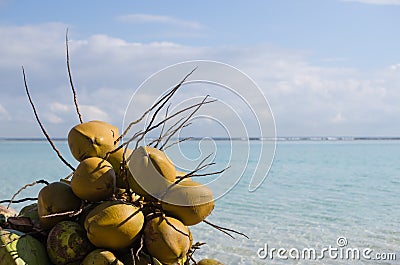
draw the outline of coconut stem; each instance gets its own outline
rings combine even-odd
[[[202,221],[209,225],[226,234],[232,238],[234,239],[236,238],[229,233],[227,232],[232,232],[243,236],[247,238],[248,240],[249,238],[249,237],[243,233],[237,231],[232,229],[222,227],[214,224],[206,220],[204,220]]]
[[[164,143],[160,148],[160,150],[163,150],[165,146],[172,137],[172,136],[176,134],[177,130],[178,131],[185,126],[185,125],[191,118],[199,109],[206,101],[209,96],[210,95],[206,95],[203,100],[202,100],[200,104],[198,104],[197,108],[195,108],[189,116],[181,122],[181,124],[175,129],[172,132],[168,137]],[[215,99],[214,101],[216,101]]]
[[[43,125],[40,120],[38,115],[34,104],[31,98],[28,87],[25,72],[24,68],[22,65],[23,78],[24,80],[25,90],[28,97],[28,99],[31,105],[36,119],[41,129],[47,140],[50,144],[53,149],[64,164],[68,166],[71,170],[75,171],[75,168],[68,163],[62,156],[61,154],[56,147],[48,134],[45,129]]]
[[[39,198],[23,198],[25,199],[15,200],[2,200],[1,199],[0,204],[5,203],[20,203],[28,201],[35,201]]]
[[[66,41],[65,39],[66,45],[66,59],[67,67],[69,78],[70,85],[73,93],[73,98],[76,110],[80,123],[83,123],[82,116],[80,112],[77,100],[77,95],[73,82],[72,75],[70,67],[69,47],[68,42],[68,29],[67,27],[66,36]]]
[[[44,184],[48,185],[50,183],[45,180],[39,180],[37,181],[36,181],[32,183],[27,184],[20,188],[12,197],[9,201],[9,205],[8,203],[7,208],[11,207],[10,206],[13,202],[16,196],[22,192],[24,190],[29,187],[31,187],[37,184]]]
[[[197,68],[196,66],[192,71],[187,74],[172,90],[165,95],[146,111],[143,113],[141,117],[134,121],[130,123],[121,136],[115,141],[115,143],[119,142],[129,131],[132,127],[134,125],[138,123],[143,120],[144,117],[152,111],[160,104],[162,105],[158,108],[158,110],[162,109],[165,104],[170,100],[175,93],[181,86],[186,80]]]

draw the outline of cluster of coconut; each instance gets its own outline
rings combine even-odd
[[[11,229],[2,229],[0,236],[0,248],[1,264],[11,265],[18,264],[40,265],[53,264],[59,265],[70,264],[94,265],[113,264],[121,265],[160,264],[190,264],[191,256],[193,252],[193,239],[189,227],[203,221],[213,210],[214,202],[211,190],[206,186],[190,179],[186,173],[177,171],[173,163],[162,150],[148,146],[140,146],[134,149],[120,148],[118,128],[101,121],[91,121],[77,125],[69,131],[68,142],[71,153],[80,162],[69,180],[63,179],[57,182],[49,183],[40,190],[37,203],[24,207],[19,214],[19,218],[28,218],[32,225],[31,231],[17,231],[18,225],[11,225]],[[215,260],[205,259],[194,264],[222,264]]]

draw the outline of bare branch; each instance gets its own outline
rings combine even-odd
[[[43,180],[39,180],[34,182],[33,183],[27,184],[22,187],[14,194],[10,200],[8,205],[7,208],[9,208],[16,196],[22,192],[24,190],[29,187],[35,186],[37,184],[44,184],[48,185],[49,183],[47,181]]]
[[[73,98],[76,110],[80,123],[83,123],[82,116],[80,112],[77,100],[77,95],[76,91],[74,87],[71,70],[70,67],[69,48],[68,41],[68,30],[67,28],[66,35],[66,55],[67,67],[69,78],[70,84],[73,94]]]
[[[134,121],[130,123],[123,133],[115,142],[116,143],[117,143],[128,133],[132,126],[138,123],[143,120],[143,118],[153,110],[160,104],[162,103],[162,106],[157,109],[162,109],[162,108],[170,99],[186,80],[197,68],[196,66],[192,71],[187,74],[181,81],[181,82],[176,85],[172,90],[165,95],[146,111],[143,113],[141,117]]]
[[[172,132],[168,137],[164,143],[160,148],[160,150],[164,150],[163,149],[168,142],[175,133],[181,129],[199,109],[206,101],[209,96],[208,94],[207,96],[205,96],[203,100],[202,100],[200,104],[198,104],[197,108],[195,108],[192,112],[187,118],[183,120],[180,126],[172,131]]]
[[[209,101],[201,102],[190,106],[178,111],[170,116],[159,122],[158,124],[154,125],[146,130],[137,132],[134,136],[127,141],[122,144],[114,150],[108,153],[113,153],[117,151],[123,147],[130,144],[133,141],[139,137],[141,138],[137,140],[137,145],[143,138],[147,133],[157,128],[164,123],[178,115],[182,113],[198,106],[207,104],[217,101],[215,100],[211,100]],[[136,145],[136,147],[135,150],[137,147]]]
[[[162,149],[165,150],[173,146],[174,145],[178,144],[185,141],[192,139],[194,137],[185,137],[187,138],[183,138],[178,140],[174,142],[173,142],[167,146]]]
[[[28,201],[35,201],[39,199],[37,198],[23,198],[25,199],[15,200],[2,200],[1,199],[0,204],[5,203],[20,203]]]
[[[40,120],[33,102],[30,95],[27,83],[24,67],[22,65],[22,69],[24,82],[26,93],[28,97],[28,99],[31,105],[36,119],[41,129],[47,140],[50,144],[53,149],[64,164],[68,166],[71,170],[75,171],[75,168],[70,165],[62,156],[50,138],[50,137],[46,131]]]
[[[149,144],[150,147],[155,141],[155,145],[154,148],[157,148],[158,146],[158,145],[162,139],[162,137],[165,127],[166,123],[165,122],[162,126],[158,139]],[[164,120],[165,119],[169,116],[168,115],[169,109],[171,105],[172,104],[169,104],[166,109],[165,114]]]
[[[230,232],[235,233],[243,236],[247,238],[248,240],[249,238],[249,237],[243,233],[239,232],[235,230],[222,227],[214,224],[206,220],[204,220],[202,221],[209,225],[226,234],[232,238],[236,238],[227,232]]]

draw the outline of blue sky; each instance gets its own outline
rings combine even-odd
[[[268,99],[275,118],[277,134],[283,136],[306,135],[346,135],[393,136],[399,134],[400,44],[400,0],[377,0],[227,1],[206,1],[194,2],[172,1],[104,1],[24,1],[0,0],[0,59],[0,137],[41,137],[40,129],[36,126],[22,87],[21,64],[26,67],[31,91],[46,126],[54,137],[65,137],[69,129],[76,122],[72,107],[66,72],[64,39],[65,29],[69,29],[72,69],[81,104],[88,119],[103,119],[120,126],[122,118],[132,92],[151,74],[171,64],[194,59],[215,60],[230,64],[246,73],[255,81]]]

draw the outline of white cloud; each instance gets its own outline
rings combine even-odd
[[[0,103],[0,120],[8,120],[8,121],[12,119],[10,114]]]
[[[84,39],[74,39],[70,30],[70,51],[72,72],[82,115],[84,120],[102,119],[120,127],[128,101],[135,90],[147,77],[166,66],[183,61],[197,59],[208,59],[228,63],[242,70],[257,82],[270,102],[276,121],[279,135],[394,135],[400,130],[400,108],[398,102],[400,102],[400,79],[397,61],[385,68],[367,72],[351,68],[321,66],[310,62],[306,53],[290,51],[269,45],[263,45],[244,47],[193,47],[170,42],[136,43],[105,35],[94,35]],[[0,110],[0,127],[6,126],[4,113],[10,113],[29,124],[36,126],[32,121],[32,112],[24,94],[20,66],[24,63],[27,74],[30,91],[40,114],[48,123],[49,134],[53,137],[66,137],[65,133],[78,121],[74,107],[65,64],[65,24],[43,24],[31,26],[0,26],[0,34],[2,38],[0,45],[0,91],[2,95],[2,103]],[[155,88],[147,91],[149,98],[143,96],[137,106],[138,110],[143,110],[149,106],[151,95],[160,91]],[[26,136],[31,136],[29,130],[22,131],[15,127],[14,131]],[[7,126],[18,126],[17,124],[7,123]],[[177,82],[181,77],[172,77]]]
[[[341,1],[352,2],[357,2],[367,4],[384,5],[400,5],[400,0],[343,0]]]
[[[175,18],[170,16],[157,15],[147,14],[131,14],[127,15],[119,16],[116,19],[119,21],[127,23],[157,23],[164,24],[181,27],[185,28],[196,29],[194,30],[202,29],[203,25],[197,22]]]
[[[98,107],[93,105],[81,105],[80,107],[82,115],[86,118],[86,121],[94,120],[98,120],[109,121],[110,119],[109,115]]]
[[[62,118],[53,113],[44,113],[44,115],[43,115],[46,121],[47,121],[52,124],[61,124],[65,121]]]
[[[52,102],[54,103],[50,103],[50,110],[56,112],[67,112],[71,110],[71,106],[69,105],[64,104],[57,102]]]

